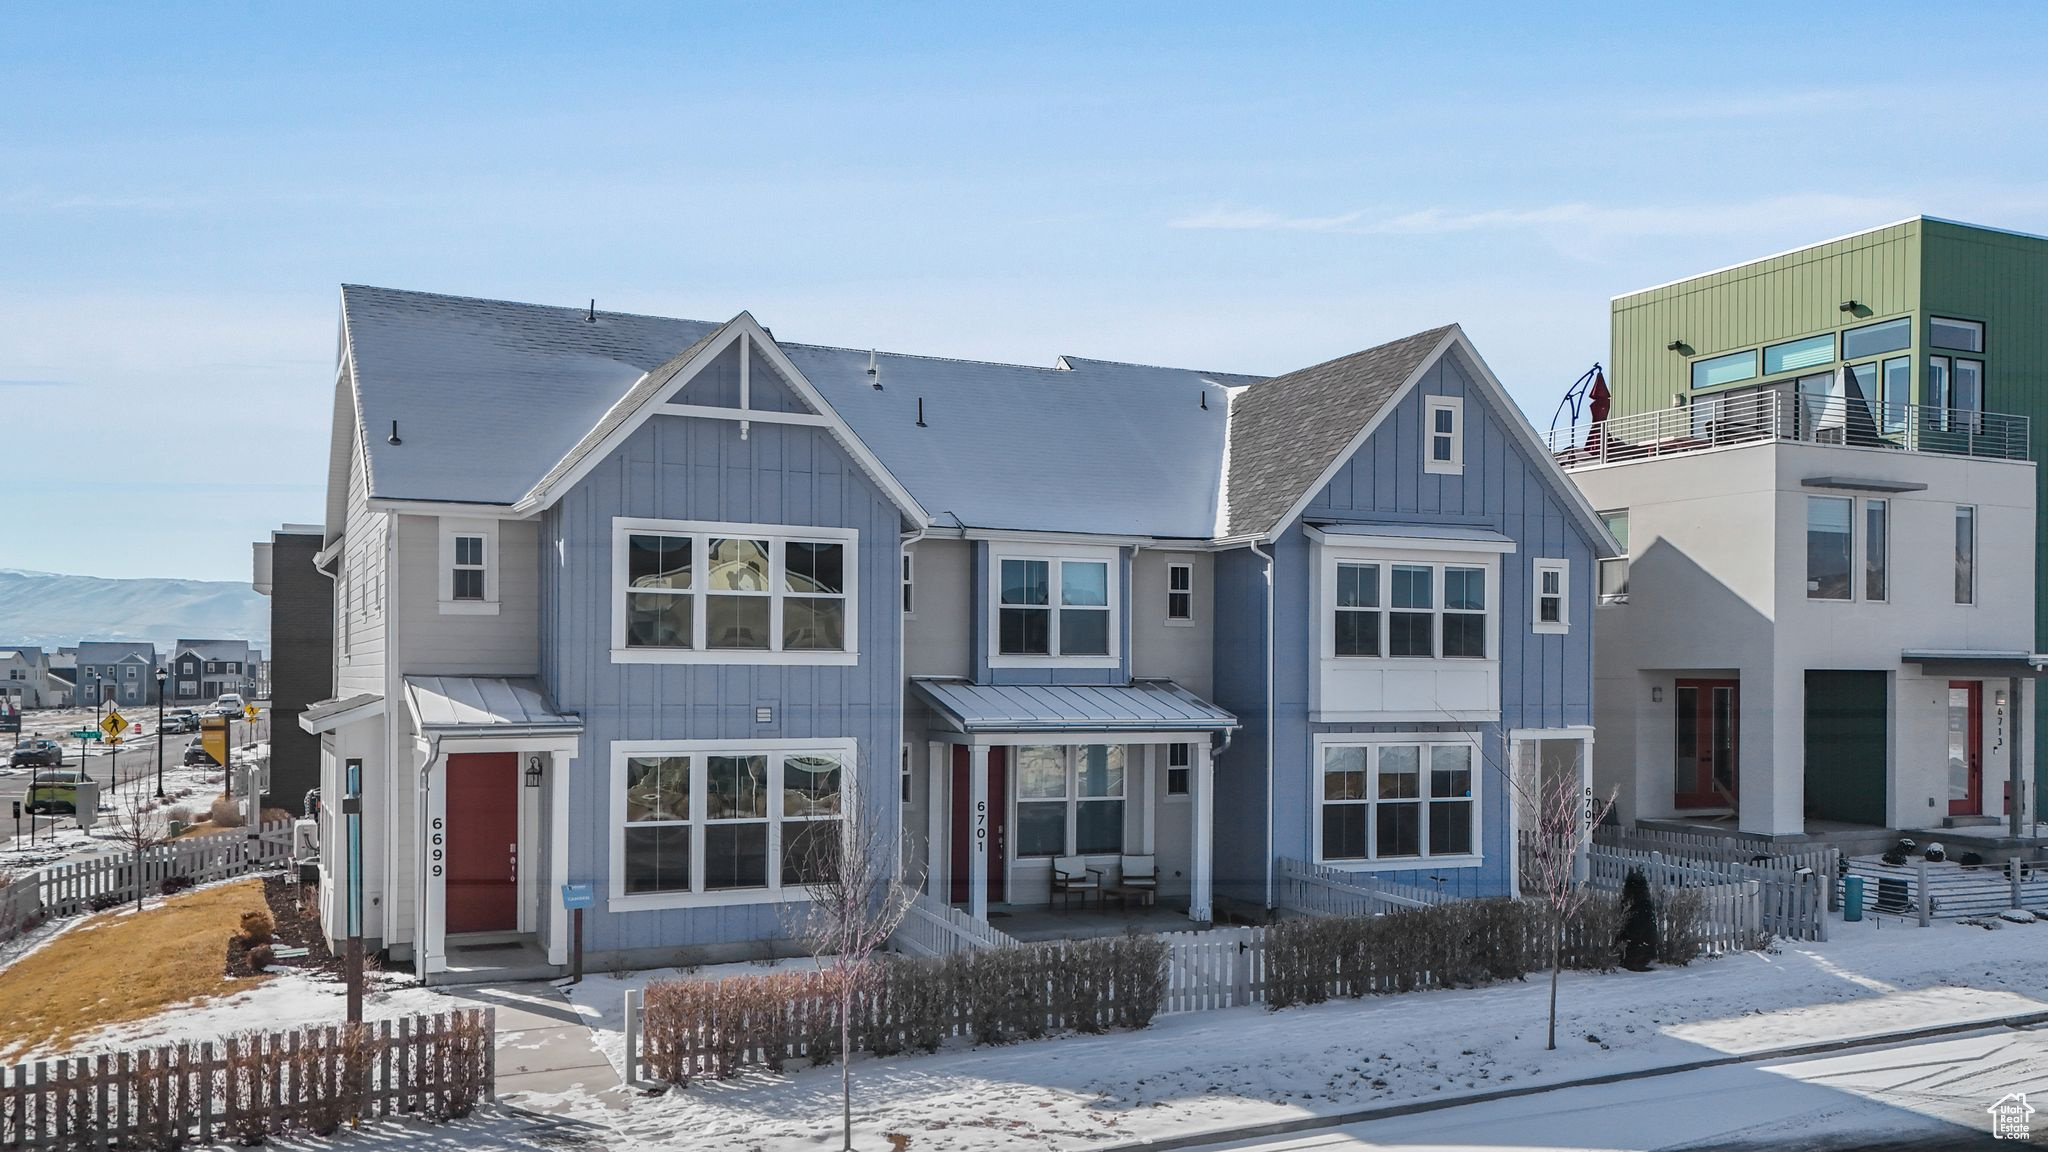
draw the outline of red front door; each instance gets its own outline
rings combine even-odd
[[[447,850],[445,931],[450,934],[517,931],[517,846],[519,779],[516,753],[450,754],[447,767],[446,830]]]
[[[1947,739],[1948,815],[1979,815],[1982,811],[1982,685],[1980,681],[1950,681],[1949,685]]]
[[[968,904],[971,900],[971,867],[974,838],[979,826],[971,810],[970,751],[966,745],[953,745],[950,902]],[[987,828],[989,846],[987,898],[992,904],[1004,901],[1006,894],[1005,883],[1007,787],[1007,748],[998,746],[989,748],[988,770],[989,774]]]
[[[1739,682],[1731,680],[1678,679],[1674,682],[1675,716],[1674,805],[1679,808],[1711,808],[1734,807],[1738,787],[1737,732],[1739,721]]]

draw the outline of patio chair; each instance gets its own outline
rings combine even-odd
[[[1102,874],[1100,870],[1087,867],[1084,858],[1077,856],[1054,857],[1052,864],[1052,894],[1054,902],[1064,894],[1071,909],[1074,899],[1078,896],[1084,909],[1089,893],[1099,894]]]
[[[1121,887],[1138,891],[1143,904],[1150,906],[1156,897],[1158,883],[1156,857],[1152,855],[1122,855],[1119,867]]]

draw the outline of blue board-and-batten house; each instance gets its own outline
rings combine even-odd
[[[1218,870],[1233,897],[1271,905],[1278,860],[1307,861],[1468,896],[1514,892],[1514,826],[1528,817],[1506,775],[1513,769],[1529,794],[1537,767],[1585,779],[1591,739],[1593,561],[1617,547],[1458,327],[1426,332],[1268,381],[1241,394],[1233,405],[1227,499],[1216,562],[1218,643],[1237,657],[1218,661],[1215,700],[1246,722],[1218,769]]]
[[[929,896],[978,918],[1051,899],[1053,860],[1077,856],[1113,883],[1133,858],[1156,862],[1160,903],[1207,922],[1221,899],[1266,908],[1275,856],[1445,879],[1463,893],[1506,890],[1511,818],[1487,775],[1519,752],[1589,740],[1590,557],[1607,543],[1457,329],[1440,330],[1274,380],[1065,357],[1044,369],[783,343],[746,313],[720,324],[346,287],[322,569],[336,581],[336,695],[303,715],[323,744],[325,922],[341,935],[350,864],[364,881],[363,930],[371,945],[441,981],[559,968],[569,953],[563,885],[588,889],[584,945],[602,962],[663,964],[756,955],[786,937],[816,852],[861,812]],[[337,816],[351,776],[361,781],[363,843],[349,849]]]

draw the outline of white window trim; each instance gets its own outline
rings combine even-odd
[[[1028,740],[1008,747],[1009,790],[1006,834],[1008,863],[1050,870],[1051,862],[1058,857],[1078,855],[1085,859],[1106,860],[1131,853],[1131,817],[1138,803],[1133,795],[1132,781],[1144,759],[1138,745],[1109,740],[1072,744],[1059,744]],[[1053,855],[1022,853],[1019,814],[1020,805],[1062,803],[1065,807],[1064,851]],[[1116,852],[1078,853],[1078,816],[1082,803],[1118,801],[1123,805],[1122,847]],[[1018,755],[1024,747],[1049,747],[1061,750],[1065,765],[1065,794],[1061,797],[1022,797]],[[1095,746],[1122,749],[1124,764],[1123,791],[1119,796],[1082,797],[1079,792],[1079,762],[1082,749]]]
[[[988,550],[985,616],[989,667],[1032,667],[1114,668],[1121,666],[1122,634],[1122,569],[1120,548],[1032,543],[1028,545],[992,545]],[[1035,560],[1049,563],[1049,642],[1053,655],[1001,654],[1000,649],[1001,569],[1003,560]],[[1108,651],[1107,655],[1061,656],[1059,631],[1062,581],[1062,562],[1105,563],[1108,610]]]
[[[1192,800],[1193,786],[1194,752],[1193,743],[1168,743],[1168,751],[1161,762],[1161,777],[1158,785],[1163,802],[1170,804],[1185,804]],[[1189,784],[1188,791],[1175,793],[1170,788],[1171,774],[1176,768],[1187,771]],[[1188,763],[1184,765],[1173,765],[1172,758],[1174,747],[1187,749]]]
[[[1531,579],[1531,629],[1535,634],[1568,634],[1570,630],[1570,564],[1568,559],[1539,558],[1533,561]],[[1542,620],[1541,607],[1545,594],[1542,587],[1542,576],[1553,571],[1559,575],[1559,619],[1555,623]]]
[[[1166,627],[1194,627],[1195,621],[1194,564],[1190,561],[1169,560],[1166,564],[1165,601],[1163,622]],[[1172,584],[1175,572],[1186,573],[1187,587],[1184,593],[1188,601],[1188,615],[1184,617],[1172,616],[1172,599],[1177,591]]]
[[[1854,556],[1855,564],[1854,590],[1861,602],[1879,604],[1890,603],[1894,576],[1890,546],[1893,530],[1894,501],[1888,498],[1872,497],[1858,500],[1855,515],[1858,531]],[[1873,504],[1884,508],[1884,537],[1881,559],[1884,575],[1885,595],[1881,597],[1870,597],[1868,581],[1872,547],[1869,516]]]
[[[1425,398],[1423,428],[1423,469],[1426,474],[1461,475],[1464,469],[1463,398],[1454,396],[1430,396]],[[1434,448],[1436,416],[1438,411],[1448,411],[1452,414],[1451,457],[1448,461],[1435,460]]]
[[[904,619],[909,620],[916,618],[915,608],[916,604],[914,563],[914,551],[908,547],[902,548],[901,571],[902,614]]]
[[[1392,733],[1327,733],[1314,736],[1311,790],[1311,832],[1313,859],[1317,864],[1347,871],[1368,872],[1414,870],[1432,868],[1470,868],[1484,865],[1485,796],[1483,786],[1487,768],[1480,734],[1473,732],[1447,731],[1417,731]],[[1429,835],[1428,806],[1429,771],[1427,745],[1466,744],[1471,748],[1472,853],[1457,855],[1425,855],[1360,859],[1345,858],[1325,859],[1323,848],[1323,786],[1324,756],[1326,747],[1370,747],[1387,744],[1424,745],[1421,767],[1422,812],[1419,843],[1426,849]],[[1368,844],[1377,842],[1377,818],[1368,821]],[[1368,791],[1378,769],[1368,750]],[[1380,802],[1375,798],[1365,806],[1371,809]]]
[[[774,525],[616,517],[612,520],[611,609],[611,656],[614,663],[740,665],[849,666],[859,663],[858,629],[859,533],[856,529],[782,524]],[[841,650],[780,650],[784,594],[778,591],[771,599],[770,637],[776,648],[762,650],[632,647],[626,644],[629,536],[636,533],[741,537],[771,541],[771,588],[779,582],[784,562],[782,544],[789,542],[821,542],[844,544],[845,649]],[[705,591],[693,583],[693,641],[702,645],[705,634]],[[704,570],[702,557],[693,555],[693,567],[698,577]]]
[[[495,520],[461,519],[443,517],[439,519],[437,585],[438,613],[445,615],[495,615],[499,613],[499,526]],[[484,539],[484,596],[482,600],[456,600],[454,594],[455,540],[456,536],[478,536]]]
[[[1928,344],[1930,348],[1945,353],[1956,353],[1967,356],[1983,356],[1985,352],[1987,333],[1986,322],[1946,316],[1930,316],[1928,326]],[[1939,345],[1934,342],[1933,336],[1935,324],[1946,324],[1975,330],[1976,348],[1956,348],[1946,345]]]
[[[841,822],[843,835],[859,797],[857,741],[850,739],[822,740],[775,739],[771,740],[613,741],[608,796],[604,811],[609,822],[610,853],[606,908],[614,912],[664,909],[806,902],[813,897],[809,886],[783,887],[780,858],[782,817],[777,809],[781,794],[782,760],[791,754],[833,754],[841,760]],[[667,755],[755,755],[769,755],[768,887],[714,892],[625,894],[624,792],[630,758]],[[692,819],[692,882],[700,885],[704,819]],[[707,780],[700,763],[692,763],[692,813],[704,811],[700,802]]]
[[[1352,665],[1479,667],[1500,662],[1500,552],[1455,553],[1431,549],[1414,551],[1348,549],[1326,544],[1319,565],[1322,584],[1316,597],[1319,653],[1323,660]],[[1335,653],[1336,580],[1338,564],[1378,564],[1384,572],[1380,581],[1381,650],[1388,649],[1391,624],[1386,618],[1395,611],[1411,611],[1392,608],[1391,566],[1426,566],[1432,568],[1432,616],[1439,618],[1433,625],[1433,649],[1441,652],[1441,617],[1444,613],[1443,572],[1444,567],[1481,568],[1485,571],[1486,614],[1486,657],[1341,656]]]

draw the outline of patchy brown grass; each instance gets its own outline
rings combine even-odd
[[[144,1019],[172,1005],[246,990],[258,979],[230,980],[222,974],[227,939],[240,928],[243,913],[266,907],[261,877],[161,899],[141,913],[113,911],[98,914],[0,972],[0,1053],[32,1049],[61,1049],[103,1025]]]

